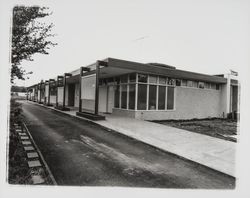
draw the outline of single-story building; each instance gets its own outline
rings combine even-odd
[[[76,109],[83,114],[87,112],[96,115],[102,115],[109,114],[129,117],[138,119],[149,120],[186,119],[216,117],[224,118],[233,112],[238,112],[239,106],[238,100],[239,94],[239,85],[237,79],[232,75],[210,75],[180,70],[168,65],[156,63],[140,63],[111,58],[108,58],[103,60],[76,70],[39,83],[28,88],[28,99],[49,105],[60,107],[67,109]]]

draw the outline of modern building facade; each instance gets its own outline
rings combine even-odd
[[[110,58],[103,60],[71,72],[32,86],[28,90],[28,99],[49,105],[77,110],[82,113],[86,112],[95,115],[100,115],[110,114],[118,116],[124,116],[138,119],[149,120],[186,119],[217,117],[224,118],[233,112],[238,112],[239,107],[238,98],[239,88],[238,81],[231,75],[208,75],[176,69],[175,67],[162,64],[154,63],[146,64]]]

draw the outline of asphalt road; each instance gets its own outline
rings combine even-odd
[[[217,172],[210,169],[182,159],[138,141],[125,136],[114,131],[109,131],[101,127],[91,123],[64,116],[53,111],[29,102],[22,102],[23,113],[29,130],[45,159],[58,184],[58,185],[85,186],[115,186],[138,187],[180,188],[203,188],[208,189],[213,188],[215,189],[234,188],[235,184],[235,179],[231,177]]]

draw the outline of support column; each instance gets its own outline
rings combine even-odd
[[[95,115],[98,115],[99,101],[99,69],[100,63],[98,60],[96,63],[96,78],[95,93]]]
[[[58,76],[57,76],[56,89],[56,107],[58,107]]]
[[[63,108],[65,108],[65,104],[66,90],[66,81],[67,77],[69,77],[73,75],[69,73],[65,73],[64,76],[64,84],[63,97]]]
[[[79,84],[79,112],[82,112],[82,103],[81,96],[82,82],[83,71],[83,67],[80,68]]]
[[[39,87],[40,85],[40,94],[39,103],[41,103],[41,99],[42,91],[42,83],[41,81]]]
[[[48,81],[48,96],[47,105],[50,105],[50,81]]]
[[[65,102],[66,88],[66,74],[64,74],[64,81],[63,85],[64,83],[63,96],[63,108],[65,108]]]

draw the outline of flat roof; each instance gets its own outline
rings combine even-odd
[[[218,83],[223,84],[227,82],[227,79],[221,76],[217,75],[211,75],[193,72],[177,69],[175,67],[159,63],[142,63],[130,61],[119,59],[109,57],[107,58],[102,60],[102,61],[107,62],[107,67],[102,67],[100,70],[100,76],[101,78],[121,75],[134,72],[148,74],[165,76],[179,79],[194,80],[198,81]],[[80,74],[80,67],[79,69],[69,72],[73,75],[68,80],[69,84],[70,82],[72,83],[78,81],[78,78]],[[91,71],[87,72],[84,73],[84,76],[92,74],[96,73],[95,72],[95,63],[94,63],[86,66],[86,67],[91,68]],[[36,85],[31,85],[30,88],[34,86]]]
[[[113,67],[123,69],[128,69],[135,72],[147,73],[150,74],[163,75],[168,77],[172,77],[174,78],[194,80],[207,82],[222,83],[226,83],[227,79],[223,77],[219,77],[217,76],[204,74],[193,72],[182,70],[176,69],[173,67],[165,66],[167,67],[161,66],[157,66],[157,65],[141,63],[123,60],[119,59],[112,58],[108,58],[104,60],[108,63],[108,67]]]

